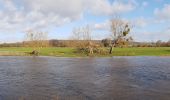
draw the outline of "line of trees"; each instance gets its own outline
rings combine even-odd
[[[160,40],[159,39],[156,43],[156,46],[159,47],[170,47],[170,40],[166,42],[164,42]]]
[[[114,47],[129,47],[127,46],[136,47],[165,47],[170,46],[170,41],[166,42],[163,42],[160,40],[154,43],[137,43],[133,42],[133,38],[129,35],[132,29],[132,25],[130,23],[123,20],[119,17],[112,17],[112,19],[110,21],[110,30],[111,34],[110,34],[109,38],[108,38],[101,40],[93,40],[93,36],[92,35],[93,33],[91,27],[88,25],[81,27],[74,28],[71,35],[69,40],[48,40],[48,34],[47,32],[33,31],[27,31],[25,35],[25,41],[22,43],[5,44],[1,44],[0,46],[2,47],[9,46],[25,47],[29,47],[33,48],[33,54],[38,52],[39,48],[47,47],[51,46],[52,47],[75,47],[79,50],[78,51],[89,54],[105,52],[112,54]],[[108,47],[108,51],[104,51],[99,47]]]
[[[72,35],[70,39],[70,42],[67,42],[67,45],[75,47],[77,47],[79,51],[84,53],[84,52],[88,54],[98,53],[102,51],[102,50],[98,48],[102,45],[99,45],[93,41],[92,34],[92,30],[89,25],[87,25],[83,27],[74,28],[72,32]],[[129,34],[130,30],[131,27],[130,27],[129,23],[126,23],[121,19],[117,17],[114,18],[110,20],[111,24],[110,27],[111,31],[110,40],[108,40],[100,42],[105,44],[103,45],[109,45],[110,49],[109,52],[111,55],[113,47],[118,46],[122,46],[127,45],[127,44],[130,39],[127,35]],[[48,33],[44,32],[31,31],[27,31],[25,37],[25,41],[23,42],[23,46],[28,47],[32,47],[33,49],[33,55],[36,51],[36,55],[37,53],[39,48],[47,47],[51,44],[55,44],[52,41],[52,43],[48,41]],[[107,44],[104,42],[108,42],[108,44]]]
[[[129,42],[127,46],[130,47],[170,47],[170,41],[152,42],[137,42],[131,41],[133,42]],[[60,40],[55,39],[53,40],[48,40],[49,46],[47,47],[78,47],[74,45],[73,40]],[[106,39],[100,40],[91,40],[93,43],[100,47],[108,47],[111,45],[109,45],[111,41],[111,39],[107,38]],[[0,44],[0,47],[28,47],[28,45],[26,45],[26,41],[22,42],[12,43],[4,43]],[[80,40],[81,41],[76,41],[74,40],[76,42],[83,42]],[[120,47],[122,46],[117,46]],[[39,47],[42,48],[44,47]]]

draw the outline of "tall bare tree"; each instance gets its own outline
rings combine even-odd
[[[72,36],[72,40],[76,41],[76,45],[79,47],[84,48],[88,48],[90,54],[93,54],[93,50],[92,45],[93,45],[92,40],[92,32],[89,25],[87,25],[83,27],[75,28],[73,30],[71,38]]]
[[[128,23],[123,20],[119,18],[121,17],[115,17],[110,20],[111,24],[110,23],[111,33],[111,37],[113,41],[112,42],[110,45],[110,49],[109,53],[112,54],[112,51],[113,47],[119,45],[124,44],[132,38],[127,37],[127,36],[130,32],[131,27],[130,27],[129,23]]]
[[[35,50],[43,47],[48,47],[49,45],[48,37],[48,33],[44,32],[29,31],[27,31],[25,37],[26,41],[25,42],[25,46],[30,47],[31,47]]]

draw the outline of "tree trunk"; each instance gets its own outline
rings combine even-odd
[[[109,54],[113,54],[112,53],[113,46],[110,46],[110,49]]]
[[[110,49],[109,54],[112,54],[113,48],[115,45],[116,44],[114,44],[110,46]]]
[[[93,54],[93,48],[91,47],[89,47],[89,51],[91,52],[88,53]]]

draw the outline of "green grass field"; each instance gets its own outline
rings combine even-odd
[[[97,54],[97,55],[94,54],[94,56],[166,56],[170,56],[170,47],[144,47],[140,48],[115,48],[113,49],[113,53],[112,55],[108,54],[102,55]],[[50,56],[67,57],[83,57],[87,56],[86,54],[76,53],[76,49],[74,48],[60,48],[51,47],[47,48],[42,48],[38,50],[40,52],[40,56]],[[8,48],[0,48],[0,55],[3,56],[29,56],[29,54],[27,54],[33,50],[32,48],[18,47],[19,48],[15,47],[10,47]],[[106,50],[109,48],[103,48]]]

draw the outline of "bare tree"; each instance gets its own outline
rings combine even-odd
[[[109,52],[111,55],[112,51],[112,50],[114,46],[118,46],[126,44],[126,42],[130,40],[131,39],[133,39],[126,36],[129,34],[131,27],[130,29],[129,23],[128,23],[123,20],[119,18],[121,17],[114,17],[114,18],[110,20],[111,24],[110,26],[111,30],[111,37],[113,41],[112,42],[110,45],[110,51]]]
[[[82,37],[81,34],[81,28],[75,28],[72,30],[72,34],[70,38],[71,40],[70,46],[76,47],[80,46],[80,41]]]
[[[44,47],[48,47],[49,45],[48,37],[48,33],[44,32],[29,31],[27,31],[25,37],[26,42],[25,40],[25,46],[30,47],[31,47],[35,50],[32,51],[35,51],[40,48]]]
[[[92,39],[91,32],[92,34],[92,32],[89,25],[85,25],[87,26],[75,28],[73,29],[71,38],[74,40],[87,40],[87,41]]]
[[[43,48],[44,47],[48,47],[49,45],[48,37],[48,33],[46,32],[37,32],[37,37],[38,43],[38,47]]]
[[[74,28],[72,32],[71,40],[72,39],[73,40],[81,40],[81,28]]]
[[[160,47],[162,42],[163,41],[159,40],[156,42],[156,46],[159,47]]]
[[[93,54],[93,50],[92,46],[93,44],[91,40],[92,40],[92,32],[89,25],[87,25],[84,27],[74,28],[73,31],[72,36],[71,36],[73,41],[75,41],[73,42],[77,44],[76,45],[80,48],[88,48],[90,54]]]

